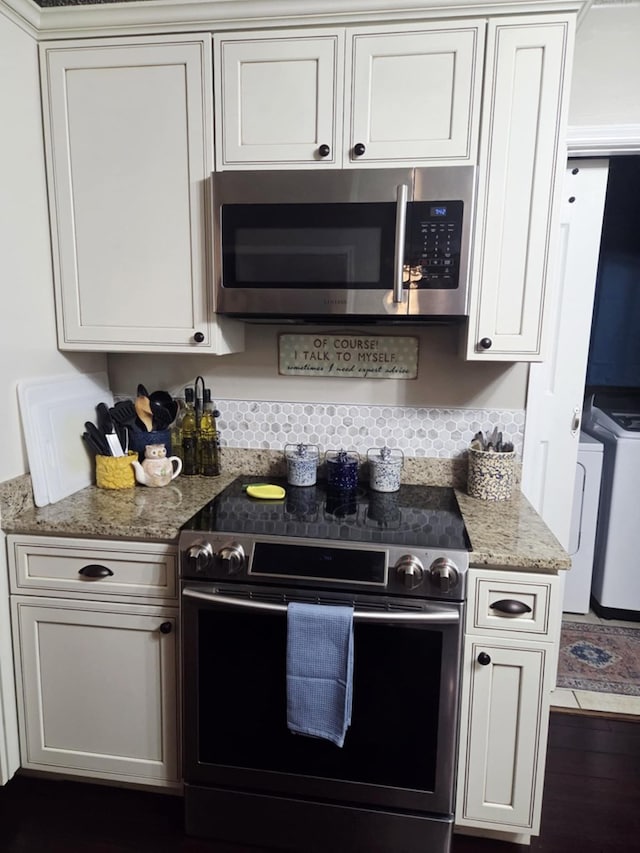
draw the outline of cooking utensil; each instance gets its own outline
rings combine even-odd
[[[112,419],[116,425],[134,426],[136,417],[136,413],[134,404],[132,400],[122,400],[117,402],[109,410]]]
[[[103,450],[101,446],[88,432],[83,432],[82,437],[89,448],[94,454],[99,455],[104,455]]]
[[[101,455],[111,455],[111,452],[104,435],[92,422],[88,421],[84,425],[86,430],[94,445],[99,448],[98,453]]]
[[[98,428],[104,435],[112,456],[116,457],[125,456],[124,452],[118,436],[116,432],[114,423],[109,412],[108,406],[103,401],[97,405],[96,409],[98,425]]]
[[[143,385],[139,384],[137,389],[138,393],[134,404],[137,417],[147,431],[153,431],[153,416],[150,404],[148,393]]]
[[[158,430],[164,430],[175,420],[178,410],[178,404],[167,391],[155,391],[149,396],[149,400],[153,423],[153,429]]]
[[[470,449],[475,451],[494,452],[502,453],[507,452],[513,452],[513,443],[503,441],[503,433],[495,426],[491,433],[484,436],[482,430],[476,433],[470,443]]]
[[[129,432],[127,426],[123,425],[115,424],[115,429],[123,451],[124,455],[128,455],[129,443]]]

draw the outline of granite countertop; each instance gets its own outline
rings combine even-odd
[[[571,568],[571,559],[537,512],[519,490],[509,501],[486,501],[470,497],[460,490],[456,490],[456,495],[471,543],[470,564],[474,566],[511,568],[522,568],[540,571],[565,570]]]
[[[19,504],[11,512],[5,483],[2,528],[5,533],[14,533],[144,540],[176,541],[183,524],[240,474],[281,476],[284,472],[273,455],[266,451],[246,461],[241,456],[232,460],[228,453],[224,470],[231,471],[214,478],[181,476],[164,488],[147,488],[140,485],[133,489],[112,491],[90,486],[54,504],[39,508],[29,505],[21,492]],[[530,569],[534,571],[553,571],[570,568],[570,558],[526,498],[518,490],[509,501],[492,502],[471,498],[464,491],[457,465],[428,464],[429,460],[423,460],[424,465],[409,466],[405,481],[454,487],[471,543],[470,564],[474,566]]]

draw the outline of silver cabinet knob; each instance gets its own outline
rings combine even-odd
[[[429,570],[430,576],[432,581],[437,584],[441,592],[447,593],[458,585],[459,577],[458,570],[454,562],[447,558],[437,558],[431,565]]]
[[[422,564],[418,558],[412,555],[403,555],[398,561],[395,566],[396,572],[402,581],[405,587],[409,589],[414,589],[422,583],[424,579],[424,569]]]

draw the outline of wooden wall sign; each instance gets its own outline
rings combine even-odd
[[[338,334],[284,334],[278,336],[279,371],[280,375],[380,379],[415,379],[418,374],[418,338],[413,336],[393,336]]]

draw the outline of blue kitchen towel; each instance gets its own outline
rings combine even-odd
[[[341,748],[351,720],[353,669],[353,607],[289,603],[287,617],[287,726],[292,733],[327,739]]]

